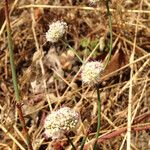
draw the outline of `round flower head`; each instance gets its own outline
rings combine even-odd
[[[47,41],[49,41],[53,43],[57,42],[63,35],[65,32],[67,28],[67,24],[65,22],[61,21],[55,21],[57,22],[53,22],[53,23],[49,25],[49,29],[46,33],[46,37]]]
[[[83,83],[96,83],[99,76],[102,72],[104,69],[103,63],[96,61],[90,61],[92,62],[88,62],[83,66],[81,75]]]
[[[73,131],[76,127],[76,126],[79,121],[79,114],[73,110],[67,107],[64,107],[58,110],[53,112],[47,116],[44,123],[45,133],[46,137],[54,139],[56,139],[64,137],[64,134],[70,131]]]

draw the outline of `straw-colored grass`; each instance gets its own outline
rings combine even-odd
[[[81,77],[81,70],[84,64],[89,60],[106,61],[109,51],[109,28],[107,12],[104,2],[95,6],[89,6],[87,1],[74,1],[75,3],[69,0],[57,1],[47,1],[41,0],[34,2],[31,0],[25,1],[12,0],[10,4],[10,17],[14,47],[16,71],[19,84],[19,88],[21,92],[22,108],[25,120],[34,150],[46,149],[51,150],[53,146],[59,150],[58,146],[62,146],[62,149],[68,150],[72,148],[65,138],[58,141],[53,141],[44,137],[43,130],[43,124],[45,116],[52,111],[59,109],[60,107],[67,106],[75,109],[81,114],[81,122],[76,133],[70,133],[70,136],[75,146],[79,148],[83,137],[87,136],[84,149],[91,150],[95,141],[95,136],[97,128],[97,95],[96,90],[93,86],[82,84]],[[146,150],[150,149],[150,88],[150,43],[149,39],[150,31],[150,2],[147,0],[132,0],[133,4],[128,4],[126,0],[113,0],[110,4],[110,9],[112,20],[113,49],[110,62],[98,80],[101,100],[101,125],[97,148],[101,150]],[[17,113],[10,66],[9,60],[8,45],[6,34],[6,21],[1,19],[0,24],[0,121],[0,149],[11,149],[15,150],[20,149],[27,149],[25,135],[22,129]],[[67,32],[61,40],[54,44],[45,41],[45,33],[48,29],[49,24],[57,20],[63,20],[68,23],[68,28]],[[104,51],[100,50],[100,37],[104,37],[106,43],[106,47]],[[0,15],[3,15],[4,6],[0,1]]]

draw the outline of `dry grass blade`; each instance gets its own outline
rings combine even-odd
[[[6,128],[2,125],[0,123],[0,127],[4,133],[10,137],[14,142],[15,143],[16,143],[21,150],[25,150],[25,149],[18,141],[18,139],[17,141],[15,137],[14,139],[14,136],[10,133],[8,132]]]

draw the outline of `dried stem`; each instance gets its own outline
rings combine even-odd
[[[132,79],[134,75],[134,66],[133,64],[129,67],[131,67],[130,76],[129,87],[129,91],[128,106],[128,115],[127,120],[128,118],[127,127],[127,150],[131,150],[131,145],[130,147],[131,143],[131,133],[132,117],[132,105],[133,89],[133,81]],[[136,21],[135,33],[134,42],[132,53],[130,57],[130,62],[131,64],[134,60],[135,54],[135,48],[137,37],[138,27],[139,19],[140,15],[138,14]],[[142,1],[141,2],[142,4]]]

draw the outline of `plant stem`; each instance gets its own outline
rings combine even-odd
[[[66,133],[65,136],[66,136],[68,141],[72,147],[73,150],[76,150],[75,146],[70,138]]]
[[[22,110],[22,107],[20,103],[16,103],[18,104],[16,105],[18,110],[19,117],[21,124],[23,128],[23,130],[25,134],[28,148],[28,150],[33,150],[31,142],[30,137],[28,133],[28,131],[26,127],[25,121]]]
[[[8,0],[5,0],[5,13],[7,24],[7,34],[8,44],[9,52],[10,62],[12,74],[13,86],[14,86],[16,101],[19,102],[20,100],[20,96],[18,87],[17,82],[16,72],[15,69],[14,60],[13,45],[11,34],[11,30],[9,17],[8,6]]]
[[[83,61],[74,49],[75,48],[73,48],[66,42],[62,40],[61,40],[63,43],[64,44],[70,48],[70,50],[74,51],[73,52],[77,57],[82,64],[83,64]]]
[[[99,87],[97,85],[96,87],[98,99],[98,120],[97,131],[96,138],[98,138],[99,134],[99,132],[101,124],[101,103],[100,96]]]
[[[83,150],[87,136],[83,137],[80,148],[80,150]]]
[[[28,150],[33,150],[31,143],[30,138],[28,134],[28,132],[25,124],[25,120],[23,115],[21,106],[20,101],[20,95],[18,86],[16,73],[14,61],[14,52],[12,39],[11,32],[10,22],[9,15],[8,0],[5,0],[5,14],[7,25],[7,34],[8,44],[9,52],[10,62],[12,74],[13,85],[15,93],[15,97],[17,104],[17,108],[19,116],[20,121],[22,125],[24,131],[26,135],[27,145],[28,146]]]
[[[109,4],[110,0],[106,0],[106,4],[105,2],[107,11],[108,18],[109,28],[110,36],[109,49],[109,53],[108,57],[106,61],[105,68],[107,66],[110,60],[112,52],[112,21],[111,14],[109,8]]]
[[[96,146],[99,135],[99,133],[101,125],[101,105],[100,94],[98,85],[96,84],[97,95],[98,99],[98,119],[97,130],[96,137],[96,141],[94,145],[94,148],[92,149],[96,150]]]

